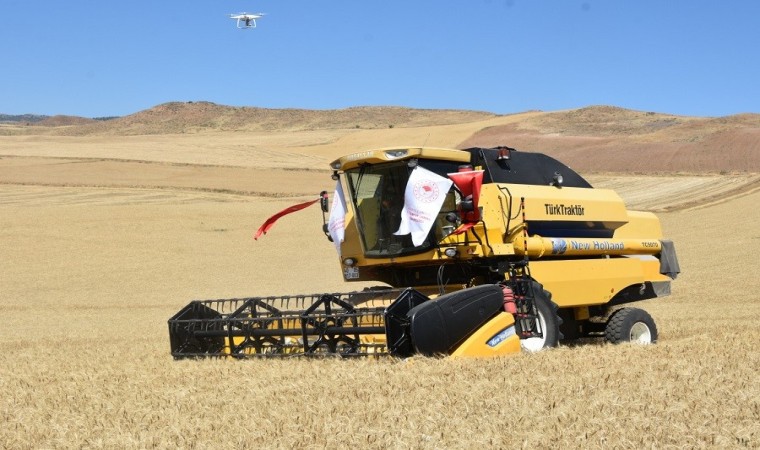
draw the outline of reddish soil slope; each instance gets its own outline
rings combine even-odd
[[[635,173],[680,172],[760,172],[760,114],[745,114],[719,118],[694,118],[633,111],[609,107],[590,107],[564,112],[549,113],[513,124],[486,128],[461,143],[460,147],[508,145],[522,150],[543,152],[551,155],[582,172],[609,171]]]

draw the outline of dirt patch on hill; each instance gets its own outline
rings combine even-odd
[[[696,173],[760,172],[760,114],[746,114],[721,118],[693,118],[645,113],[606,107],[596,107],[572,111],[533,116],[521,122],[486,128],[460,143],[459,148],[479,146],[486,147],[506,145],[524,150],[546,153],[582,172],[600,172],[607,171],[633,173],[685,172]]]

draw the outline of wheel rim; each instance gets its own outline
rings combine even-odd
[[[652,339],[651,330],[645,323],[641,322],[635,322],[631,328],[630,335],[630,342],[641,344],[650,344]]]
[[[543,349],[546,341],[546,323],[543,314],[539,311],[538,315],[538,319],[539,325],[543,335],[543,337],[536,337],[524,339],[520,340],[521,347],[524,351],[531,352],[535,352],[539,351]]]

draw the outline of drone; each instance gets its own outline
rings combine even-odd
[[[234,14],[230,14],[230,19],[236,19],[237,23],[237,28],[241,29],[256,28],[256,19],[262,18],[266,13],[248,13],[244,12],[242,13]]]

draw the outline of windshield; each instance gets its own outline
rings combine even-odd
[[[353,206],[357,219],[357,223],[363,243],[365,255],[369,257],[386,257],[426,251],[436,246],[438,241],[453,230],[453,225],[445,220],[445,214],[456,209],[456,201],[453,189],[449,192],[427,239],[419,246],[415,247],[409,234],[399,236],[392,234],[398,230],[401,222],[401,214],[404,204],[404,194],[411,169],[406,161],[391,163],[361,166],[346,172]],[[456,163],[441,161],[420,161],[420,165],[443,176],[450,172],[456,171]]]

